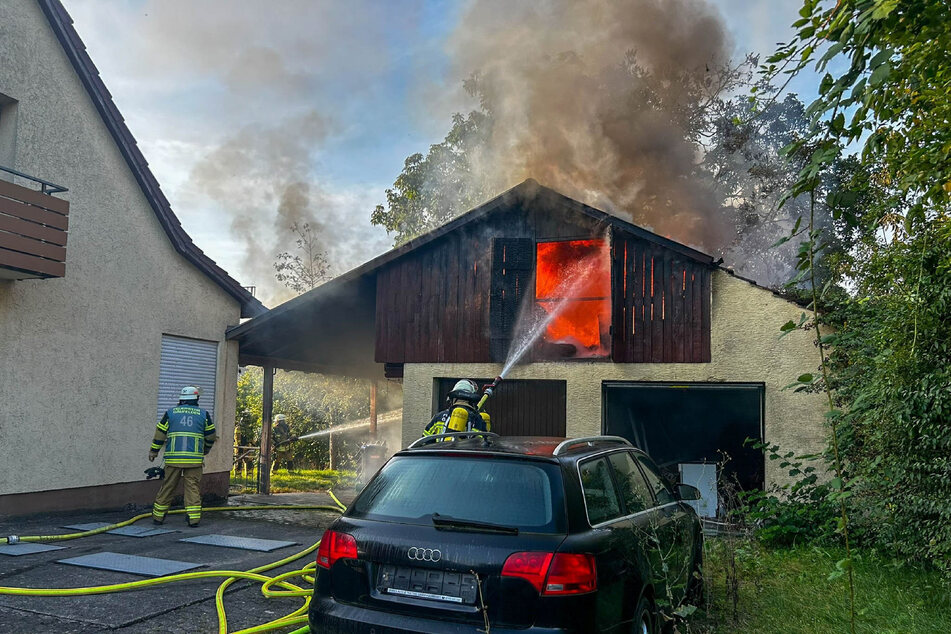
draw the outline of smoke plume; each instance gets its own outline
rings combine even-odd
[[[245,269],[250,279],[270,281],[274,276],[273,264],[278,253],[293,250],[295,238],[292,227],[309,223],[322,251],[327,251],[327,236],[333,236],[321,219],[331,204],[327,194],[310,174],[310,155],[312,148],[322,143],[331,128],[326,119],[316,112],[308,114],[285,121],[275,127],[247,126],[212,149],[196,163],[190,174],[188,187],[228,207],[231,214],[231,230],[245,250]]]
[[[506,0],[474,0],[449,39],[455,74],[480,96],[493,121],[488,140],[472,160],[486,191],[499,191],[529,177],[590,204],[630,218],[660,234],[709,249],[728,243],[734,233],[708,189],[693,175],[699,151],[691,117],[704,100],[717,93],[716,71],[729,63],[730,42],[724,24],[710,3],[699,0],[554,0],[532,3],[513,3]]]

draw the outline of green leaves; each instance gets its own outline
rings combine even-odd
[[[873,71],[871,76],[869,79],[869,85],[872,87],[877,87],[884,83],[887,78],[891,75],[891,65],[886,62],[880,65]]]
[[[780,339],[792,332],[802,327],[807,322],[808,318],[806,313],[802,312],[798,321],[789,320],[780,327]]]
[[[794,38],[780,47],[763,70],[764,81],[783,85],[815,60],[814,69],[823,75],[816,86],[819,97],[807,109],[811,129],[801,142],[807,146],[830,141],[841,147],[854,147],[867,165],[877,165],[882,180],[922,208],[926,217],[946,213],[951,202],[951,151],[947,139],[951,138],[951,74],[947,61],[951,43],[951,22],[947,0],[825,0],[816,2],[803,0]],[[794,195],[816,190],[830,163],[823,154],[817,154],[789,190]],[[907,231],[918,231],[921,223],[908,222]]]
[[[899,0],[876,0],[874,8],[871,17],[875,20],[881,20],[887,17],[897,8]]]

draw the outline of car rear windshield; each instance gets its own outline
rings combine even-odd
[[[382,469],[350,507],[349,516],[431,526],[433,513],[453,519],[495,524],[534,533],[564,533],[566,527],[561,472],[557,464],[483,457],[415,455],[395,457]]]

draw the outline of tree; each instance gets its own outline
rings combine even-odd
[[[785,83],[810,66],[823,75],[818,88],[819,96],[806,110],[811,122],[809,134],[799,142],[800,146],[814,145],[810,163],[792,194],[809,191],[809,179],[833,161],[845,147],[860,147],[863,161],[880,165],[882,176],[911,202],[905,217],[908,229],[937,214],[947,214],[951,193],[951,145],[951,66],[948,62],[948,52],[951,48],[951,25],[947,0],[803,0],[795,37],[769,58],[763,72],[770,81],[788,75]]]
[[[797,259],[797,276],[815,279],[818,261],[833,234],[816,222],[816,209],[831,169],[849,146],[861,149],[856,171],[878,179],[877,188],[830,192],[826,197],[837,219],[867,241],[855,248],[868,257],[851,268],[857,298],[845,296],[839,332],[823,332],[822,325],[833,325],[834,284],[811,285],[812,328],[816,331],[821,375],[804,374],[798,382],[802,388],[821,387],[827,399],[834,473],[832,498],[840,509],[840,529],[847,556],[837,567],[848,574],[851,632],[856,630],[856,609],[851,550],[852,517],[868,514],[878,536],[892,534],[883,543],[910,557],[923,554],[946,566],[951,549],[948,512],[947,451],[951,446],[945,418],[951,382],[946,372],[948,298],[928,283],[949,284],[941,272],[951,270],[951,248],[947,230],[951,185],[951,66],[947,62],[951,31],[946,0],[803,0],[796,36],[767,60],[763,75],[768,82],[787,74],[786,83],[809,66],[822,74],[817,99],[806,109],[810,125],[806,135],[787,147],[787,154],[809,156],[786,198],[809,195],[809,214],[801,216],[789,237],[802,240]],[[854,211],[858,194],[871,194],[876,225],[892,224],[896,214],[903,219],[904,239],[895,230],[881,242]],[[900,525],[908,521],[928,529],[927,539],[916,538]]]
[[[296,222],[290,228],[296,236],[297,253],[285,252],[279,253],[274,264],[277,280],[298,293],[302,293],[312,289],[329,279],[328,262],[319,247],[318,237],[310,223],[305,222],[301,224]]]
[[[394,243],[398,245],[441,225],[483,200],[487,192],[485,186],[473,169],[472,155],[486,139],[490,118],[486,112],[474,111],[465,116],[457,113],[452,116],[452,127],[442,142],[431,146],[425,158],[420,152],[405,159],[403,172],[397,177],[392,188],[386,190],[386,205],[377,205],[371,215],[371,224],[382,226],[388,231],[395,234]]]
[[[369,390],[366,380],[325,375],[278,371],[274,381],[274,414],[285,414],[292,435],[301,436],[369,416]],[[242,444],[259,445],[261,433],[263,374],[260,368],[252,367],[243,371],[238,379],[236,422],[237,435]],[[294,442],[283,446],[276,457],[291,459],[299,466],[324,469],[329,463],[329,436],[321,436],[314,439]],[[356,434],[345,437],[337,435],[334,439],[335,466],[339,468],[355,468],[354,458],[363,438]],[[382,406],[392,405],[384,396]]]

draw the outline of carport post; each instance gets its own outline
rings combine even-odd
[[[377,435],[377,384],[375,380],[371,380],[370,390],[369,413],[369,434],[371,440],[375,440]]]
[[[273,381],[275,369],[269,366],[264,366],[262,409],[262,424],[258,489],[258,493],[270,494],[271,441],[273,402]]]

